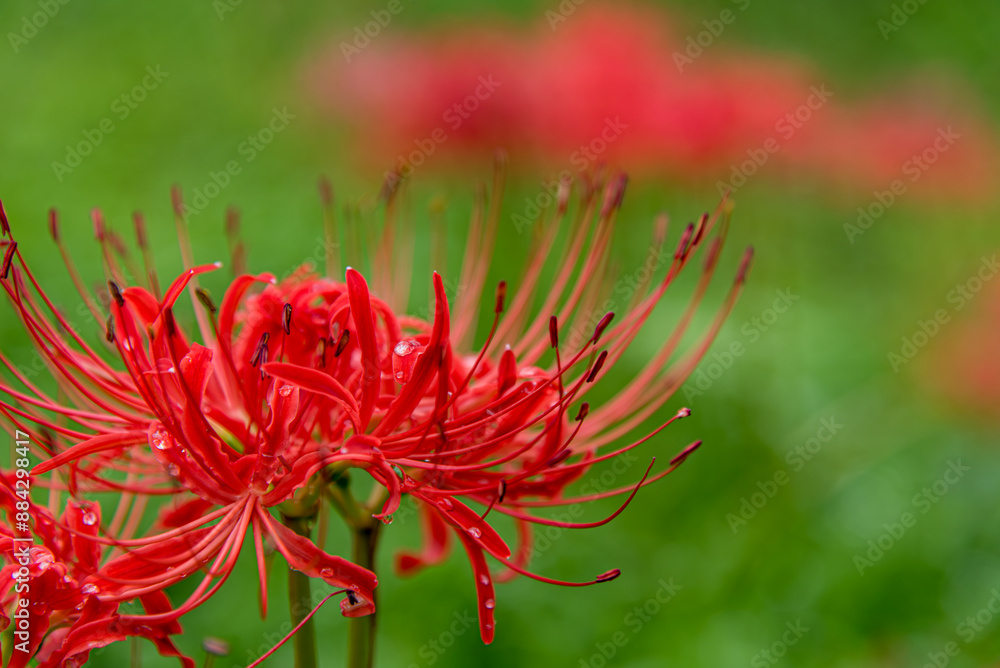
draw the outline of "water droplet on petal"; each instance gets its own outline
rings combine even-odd
[[[91,526],[95,525],[97,522],[97,515],[91,511],[87,511],[82,514],[81,520],[84,525]]]
[[[283,385],[279,390],[279,394],[283,397],[287,397],[294,391],[294,387],[290,385]]]
[[[481,530],[476,527],[470,527],[468,530],[469,535],[476,539],[480,538],[482,534]]]
[[[321,577],[326,578],[331,578],[334,574],[334,569],[327,567],[320,570]]]
[[[40,568],[40,570],[45,570],[54,563],[54,558],[52,554],[48,549],[40,547],[32,547],[29,552],[29,556],[32,563]]]
[[[156,429],[150,436],[150,441],[154,448],[161,450],[169,449],[172,445],[170,436],[164,429]]]
[[[393,376],[400,383],[405,383],[409,381],[412,375],[416,363],[420,356],[424,346],[418,342],[413,340],[401,340],[394,346],[392,358]]]
[[[495,600],[491,598],[490,599],[486,599],[483,604],[486,609],[494,609],[495,607]]]
[[[489,585],[490,581],[489,577],[485,574],[481,574],[479,577],[479,581],[481,585],[485,586]]]
[[[168,474],[174,477],[178,476],[179,472],[179,468],[176,464],[170,463],[167,467]]]
[[[445,497],[439,501],[439,505],[442,509],[447,510],[451,510],[453,507],[453,503],[449,498]]]
[[[99,593],[100,589],[95,584],[88,583],[81,588],[81,592],[85,595],[91,595]]]
[[[382,516],[381,520],[383,524],[388,525],[392,523],[393,519],[392,515],[387,515],[383,517]]]

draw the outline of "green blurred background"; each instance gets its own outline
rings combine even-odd
[[[474,586],[464,554],[413,579],[399,580],[389,571],[394,551],[419,542],[416,518],[402,516],[386,530],[381,558],[379,666],[767,666],[777,662],[790,666],[854,666],[995,665],[1000,653],[1000,617],[984,611],[1000,590],[1000,459],[996,419],[941,401],[907,364],[894,374],[886,357],[927,318],[1000,246],[995,207],[971,211],[902,200],[852,245],[842,230],[862,201],[833,202],[810,184],[755,179],[739,191],[726,267],[734,267],[740,246],[753,243],[759,251],[750,284],[712,351],[742,342],[746,349],[700,396],[673,398],[670,409],[689,404],[695,411],[645,451],[669,456],[697,437],[706,445],[673,476],[643,491],[619,519],[603,528],[559,534],[532,565],[553,578],[586,579],[615,566],[624,572],[613,584],[564,590],[523,579],[498,588],[496,642],[487,648],[461,620],[475,613]],[[222,219],[227,204],[240,205],[252,270],[286,272],[312,251],[322,230],[315,180],[327,173],[343,198],[356,200],[378,192],[378,173],[358,173],[344,150],[344,132],[313,108],[298,72],[316,50],[346,37],[382,3],[228,2],[222,18],[212,2],[147,3],[71,0],[25,45],[0,47],[0,194],[23,250],[58,303],[74,306],[72,289],[46,233],[46,212],[57,206],[77,261],[97,281],[99,256],[87,216],[96,205],[123,231],[133,209],[147,213],[162,277],[179,269],[169,203],[170,184],[200,189],[280,107],[297,116],[190,225],[198,260],[227,259]],[[892,2],[755,3],[723,36],[728,44],[803,55],[847,92],[873,90],[922,65],[946,72],[978,91],[992,120],[1000,119],[1000,6],[990,0],[928,1],[889,42],[875,25],[892,11]],[[283,580],[276,562],[271,615],[258,620],[251,565],[245,564],[211,603],[186,617],[182,648],[200,658],[203,636],[223,637],[233,648],[216,666],[246,666],[248,653],[276,637],[283,624]],[[615,248],[621,267],[639,266],[648,246],[648,220],[661,209],[684,221],[716,203],[715,181],[684,188],[660,181],[631,183]],[[453,19],[502,15],[531,26],[557,2],[419,0],[394,20],[410,31]],[[470,210],[474,179],[488,177],[491,158],[486,154],[467,178],[421,173],[407,196],[417,225],[427,225],[429,201],[448,201],[447,222],[458,235]],[[142,80],[148,65],[169,74],[74,171],[57,180],[51,164],[109,113],[114,100]],[[323,667],[343,665],[346,625],[333,604],[318,614]],[[669,329],[669,308],[614,373],[623,383]],[[541,178],[515,166],[505,217],[518,212]],[[674,1],[667,6],[693,25],[717,15],[729,2]],[[0,14],[5,36],[39,8],[35,1],[4,0]],[[959,460],[968,470],[934,503],[915,500]],[[0,342],[15,359],[30,352],[18,326],[5,315]],[[743,525],[726,519],[765,487],[775,493]],[[798,297],[764,332],[752,320],[768,316],[779,290]],[[95,653],[89,666],[127,666],[127,645]],[[880,538],[892,547],[860,574],[855,560]],[[834,434],[802,465],[786,455],[820,435]],[[897,541],[883,536],[907,511],[917,520]],[[500,241],[511,259],[528,241],[511,234]],[[145,647],[143,666],[173,665]],[[291,651],[281,650],[267,665],[290,666]],[[515,258],[494,268],[494,274],[517,273]],[[335,532],[327,546],[347,552],[345,537]],[[587,511],[595,520],[615,506],[609,501]],[[960,625],[979,613],[979,632]],[[960,652],[954,657],[939,655],[951,641]]]

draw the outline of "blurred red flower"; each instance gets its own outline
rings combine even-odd
[[[990,197],[997,166],[996,140],[971,100],[948,89],[921,84],[854,103],[825,75],[798,59],[732,50],[714,36],[707,47],[699,46],[701,25],[685,37],[673,20],[654,8],[586,4],[567,17],[549,21],[529,35],[513,28],[462,26],[429,34],[405,34],[399,25],[381,32],[360,50],[343,41],[318,57],[308,69],[308,83],[324,107],[346,119],[363,150],[354,153],[382,168],[389,165],[405,174],[445,155],[454,160],[498,146],[511,147],[520,160],[532,156],[552,168],[576,174],[603,162],[632,171],[653,171],[736,189],[759,172],[797,177],[810,173],[818,183],[866,193],[888,189],[896,179],[908,184],[920,180],[919,194],[962,199]],[[941,131],[960,136],[942,149],[938,138]]]

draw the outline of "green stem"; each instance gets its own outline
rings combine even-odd
[[[293,627],[297,626],[311,612],[311,578],[304,573],[290,568],[288,586],[290,620]],[[317,668],[317,656],[314,624],[310,618],[292,638],[295,658],[294,668]],[[284,524],[300,535],[309,538],[311,518],[295,517],[284,517]]]
[[[348,668],[373,668],[374,649],[376,634],[376,612],[371,615],[349,619]],[[354,528],[352,533],[353,545],[353,563],[373,571],[379,529],[381,525],[377,520]]]

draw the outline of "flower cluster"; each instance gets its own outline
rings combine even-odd
[[[307,75],[318,103],[348,123],[362,150],[354,153],[380,167],[388,160],[408,172],[464,151],[474,156],[497,145],[518,147],[517,160],[532,158],[575,175],[602,162],[621,168],[739,189],[750,179],[810,176],[821,189],[860,197],[919,181],[909,197],[944,199],[962,204],[993,202],[1000,148],[980,100],[929,72],[903,72],[876,94],[852,99],[832,75],[798,58],[737,46],[723,30],[744,20],[742,0],[719,14],[686,24],[662,9],[621,2],[555,3],[534,31],[492,20],[408,34],[400,25],[370,41],[358,55],[346,59],[342,40],[317,56]]]
[[[625,177],[584,181],[576,206],[570,206],[571,183],[562,183],[558,200],[538,223],[538,238],[510,300],[506,282],[487,291],[488,269],[498,231],[504,165],[500,164],[492,192],[479,191],[456,295],[449,301],[441,275],[432,275],[433,315],[429,319],[401,315],[408,298],[413,242],[393,214],[394,187],[384,190],[387,215],[373,247],[371,281],[329,256],[326,277],[306,265],[281,279],[266,273],[236,275],[217,305],[197,281],[220,264],[194,264],[179,192],[173,197],[185,271],[161,291],[141,215],[134,220],[142,261],[134,261],[118,234],[95,211],[94,230],[104,252],[107,300],[89,291],[64,246],[54,211],[50,231],[91,314],[107,324],[99,346],[70,323],[37,283],[4,218],[2,285],[25,331],[55,382],[53,393],[1,352],[0,412],[12,426],[34,435],[30,534],[0,526],[0,546],[7,564],[0,573],[0,624],[7,626],[21,596],[11,586],[13,540],[31,537],[29,653],[14,652],[9,666],[82,665],[91,650],[131,636],[147,638],[165,655],[180,656],[171,641],[181,617],[213,596],[226,581],[245,548],[257,562],[262,613],[268,604],[267,554],[278,551],[292,569],[337,588],[347,618],[374,614],[376,577],[369,567],[327,552],[312,528],[332,508],[355,530],[376,531],[390,521],[405,495],[416,500],[426,529],[423,549],[397,556],[397,569],[405,574],[444,559],[453,540],[462,545],[472,566],[483,641],[494,638],[495,578],[521,574],[557,584],[591,584],[616,578],[616,569],[585,583],[560,582],[528,571],[532,529],[536,525],[593,527],[611,519],[573,525],[544,518],[537,509],[624,494],[626,506],[640,487],[672,472],[700,443],[691,443],[655,474],[650,467],[635,485],[576,498],[567,491],[589,468],[641,446],[689,411],[684,408],[634,440],[621,441],[660,411],[705,352],[741,290],[752,256],[747,251],[723,306],[693,347],[680,348],[717,266],[725,234],[727,205],[683,228],[664,278],[642,282],[623,315],[593,313],[607,300],[609,247],[625,188]],[[689,306],[648,364],[610,399],[592,407],[586,397],[626,351],[665,293],[700,251],[703,270]],[[0,502],[12,528],[17,497],[13,473],[2,469]],[[514,550],[489,522],[491,512],[511,516],[518,528]],[[493,324],[479,347],[471,346],[485,291]],[[192,300],[197,332],[188,331],[174,310],[186,292]],[[171,601],[168,589],[185,579],[195,581],[183,601]],[[665,244],[668,232],[665,216],[653,229],[653,244]],[[368,499],[355,498],[359,475],[371,479]],[[588,330],[568,346],[561,333]],[[144,611],[120,606],[138,599]],[[331,238],[339,226],[328,216]],[[233,263],[243,264],[240,246]]]

